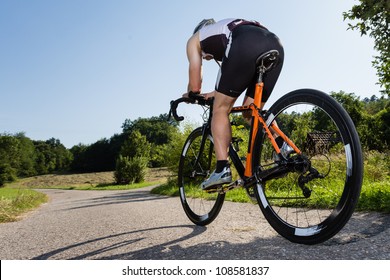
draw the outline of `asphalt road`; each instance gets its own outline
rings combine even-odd
[[[199,227],[192,224],[187,218],[182,210],[179,198],[151,195],[148,188],[129,191],[82,191],[40,190],[50,196],[49,202],[34,211],[27,214],[18,222],[0,224],[0,259],[18,260],[33,259],[116,259],[150,260],[189,259],[220,259],[307,260],[336,260],[340,259],[355,260],[379,259],[390,260],[390,215],[375,213],[356,213],[342,231],[330,240],[318,245],[310,246],[291,243],[278,235],[267,223],[257,205],[225,202],[221,212],[215,221],[207,227]]]

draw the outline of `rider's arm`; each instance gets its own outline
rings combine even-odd
[[[200,44],[199,40],[198,33],[196,33],[188,40],[187,45],[187,56],[189,63],[189,76],[188,93],[189,91],[196,92],[200,92],[201,90],[202,78],[201,70],[202,66],[202,61]]]

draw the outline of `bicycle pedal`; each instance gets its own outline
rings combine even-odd
[[[217,192],[222,193],[226,193],[226,192],[236,188],[242,187],[244,185],[244,181],[240,179],[237,180],[232,182],[228,184],[224,184],[212,186],[212,188],[205,190],[204,191],[208,193],[213,193]]]
[[[242,187],[244,185],[244,181],[240,179],[239,179],[235,181],[234,181],[227,185],[223,185],[222,187],[224,192],[226,193],[228,191],[232,190],[236,188]]]
[[[213,186],[208,189],[204,190],[206,193],[213,193],[220,192],[222,188],[223,185],[215,185]]]

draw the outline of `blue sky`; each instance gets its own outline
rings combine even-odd
[[[357,1],[320,0],[224,1],[200,0],[196,1],[118,0],[33,0],[1,0],[0,8],[0,133],[26,132],[26,136],[34,140],[46,140],[52,137],[59,139],[68,148],[80,143],[89,144],[121,132],[121,126],[126,119],[156,116],[168,112],[170,100],[178,98],[186,90],[188,64],[185,52],[185,45],[196,24],[203,18],[220,19],[234,17],[258,20],[279,36],[285,48],[285,61],[281,76],[270,99],[269,104],[289,91],[301,88],[315,88],[325,92],[340,91],[353,92],[362,98],[380,94],[375,71],[370,64],[374,54],[373,40],[367,37],[361,37],[357,31],[347,31],[348,23],[343,21],[342,12],[349,10]],[[212,61],[204,63],[204,77],[203,88],[205,92],[213,90],[218,68]],[[192,122],[199,121],[199,111],[192,106],[186,105],[181,112]]]

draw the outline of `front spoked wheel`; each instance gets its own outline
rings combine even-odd
[[[179,165],[179,177],[178,175],[181,202],[185,212],[189,219],[195,224],[204,226],[212,222],[218,215],[224,202],[225,194],[215,193],[207,193],[201,189],[201,184],[210,174],[215,168],[216,161],[214,151],[213,139],[211,135],[202,136],[202,128],[197,128],[191,133],[187,139],[182,152]]]
[[[363,169],[361,148],[358,135],[351,119],[344,109],[333,98],[326,94],[315,90],[305,89],[292,92],[277,101],[270,109],[267,124],[276,123],[281,130],[295,143],[302,153],[298,154],[287,149],[286,160],[283,160],[276,155],[267,137],[261,132],[257,135],[253,157],[254,169],[260,172],[283,165],[287,171],[259,183],[255,189],[255,193],[261,209],[271,226],[281,235],[293,242],[308,244],[314,244],[322,242],[335,235],[349,220],[357,204],[361,189]]]

